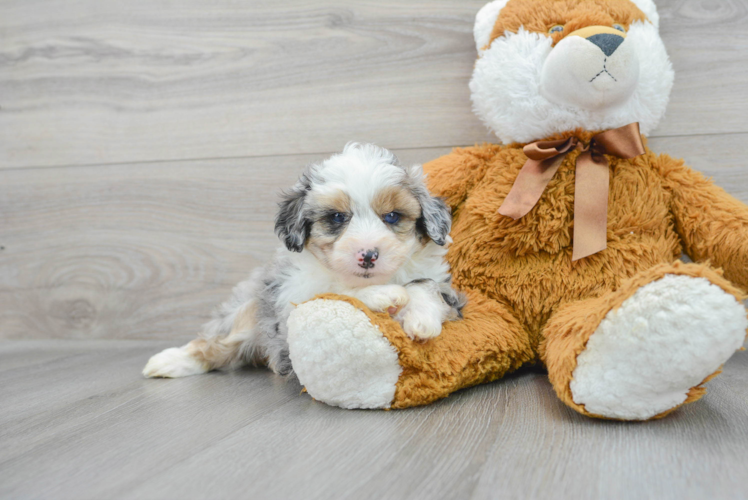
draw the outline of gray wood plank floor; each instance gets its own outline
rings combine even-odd
[[[748,353],[738,353],[727,364],[723,375],[711,383],[706,397],[663,420],[642,424],[597,421],[581,416],[559,403],[544,373],[524,372],[499,381],[460,392],[428,407],[397,411],[345,411],[313,401],[294,380],[285,380],[259,368],[173,380],[144,380],[135,375],[150,354],[170,344],[160,341],[92,341],[38,340],[0,342],[0,443],[0,497],[13,498],[97,499],[102,498],[477,498],[629,498],[634,499],[745,498],[745,479],[748,475]]]
[[[471,33],[474,15],[485,0],[375,1],[161,0],[101,1],[5,0],[0,8],[0,498],[21,498],[748,498],[748,353],[736,353],[704,399],[660,421],[637,425],[587,420],[558,403],[544,373],[529,371],[459,393],[426,408],[390,412],[344,411],[311,401],[298,384],[255,369],[170,381],[141,379],[140,370],[150,354],[190,338],[237,281],[270,256],[277,243],[271,227],[278,191],[291,184],[304,165],[340,149],[349,140],[372,141],[395,150],[405,163],[426,162],[458,146],[493,140],[471,111],[467,85],[475,57]],[[651,148],[685,160],[747,203],[748,92],[748,0],[658,0],[662,35],[677,73],[667,117],[650,139]]]

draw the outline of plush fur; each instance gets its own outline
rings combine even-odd
[[[744,341],[748,319],[741,301],[748,286],[748,208],[678,160],[646,150],[643,155],[626,160],[608,156],[610,175],[606,249],[572,263],[576,162],[579,150],[567,154],[534,209],[516,221],[497,213],[525,162],[524,143],[575,136],[585,145],[600,131],[638,121],[644,133],[651,131],[662,116],[674,76],[659,35],[657,12],[650,0],[498,0],[479,11],[474,32],[480,55],[470,84],[475,111],[506,145],[485,145],[459,149],[424,166],[431,191],[445,199],[453,214],[452,244],[447,254],[456,286],[470,297],[462,320],[446,324],[440,335],[424,344],[413,343],[395,320],[366,310],[353,299],[333,294],[302,305],[293,312],[295,330],[318,333],[333,298],[354,305],[344,315],[351,324],[363,325],[367,335],[351,340],[348,350],[362,353],[373,339],[386,339],[396,350],[401,371],[391,401],[381,406],[399,408],[429,403],[464,387],[493,380],[527,363],[543,363],[559,399],[584,415],[635,421],[663,417],[681,405],[698,400],[705,392],[703,385]],[[325,384],[343,383],[345,370],[338,359],[335,371],[326,371]],[[581,78],[592,70],[593,77],[607,68],[611,78],[603,82]],[[696,263],[686,264],[677,261],[684,250]],[[367,382],[392,384],[376,373]],[[315,366],[316,381],[325,366]],[[543,83],[544,71],[554,76]]]
[[[451,221],[449,209],[441,200],[431,196],[425,186],[421,166],[402,167],[388,150],[374,146],[351,143],[341,153],[307,168],[295,186],[285,194],[276,219],[276,231],[285,245],[268,265],[255,271],[248,280],[236,286],[230,299],[220,307],[214,319],[206,325],[200,337],[180,348],[168,349],[152,357],[142,372],[147,377],[182,377],[221,368],[235,368],[247,363],[265,363],[276,373],[286,375],[292,372],[294,363],[289,354],[287,319],[295,305],[322,293],[343,293],[356,297],[370,309],[393,315],[410,337],[421,340],[439,336],[444,321],[458,319],[465,300],[451,288],[449,268],[444,258]],[[303,349],[296,348],[297,360],[317,359],[312,339]],[[386,363],[388,349],[368,348],[368,354],[381,353]]]
[[[590,413],[625,419],[646,419],[670,410],[685,402],[692,387],[699,386],[706,377],[717,371],[725,359],[742,346],[745,327],[745,312],[735,305],[735,299],[707,279],[668,274],[658,281],[647,283],[606,316],[579,355],[569,386],[575,404],[582,406]],[[662,345],[668,346],[667,359],[662,359]],[[706,331],[712,335],[690,335],[694,331]],[[663,361],[669,368],[662,370]]]
[[[360,311],[367,309],[362,302],[351,298],[352,303],[335,300],[325,300],[324,295],[318,300],[308,302],[302,306],[301,314],[294,312],[289,319],[290,353],[296,375],[303,380],[307,391],[314,397],[324,401],[328,404],[345,408],[387,408],[394,399],[397,382],[402,372],[396,349],[373,324],[371,318]],[[305,320],[313,316],[320,327],[309,330],[304,329]],[[396,323],[387,313],[380,313],[381,320]],[[324,360],[324,370],[320,370],[320,360]]]
[[[600,130],[616,128],[638,120],[642,134],[647,135],[655,128],[664,114],[674,77],[671,64],[657,30],[632,3],[622,0],[613,3],[627,4],[638,13],[613,16],[606,13],[594,16],[587,11],[594,11],[591,5],[585,10],[576,2],[552,2],[534,0],[527,2],[508,2],[506,9],[520,5],[509,13],[501,12],[496,25],[509,30],[499,37],[495,30],[489,47],[481,52],[476,64],[470,84],[474,111],[503,143],[526,143],[575,129]],[[572,4],[583,12],[578,19],[573,17],[573,27],[565,28],[567,34],[576,27],[584,27],[586,18],[607,22],[609,26],[619,19],[627,29],[624,47],[631,50],[627,57],[635,60],[630,64],[637,68],[638,83],[625,102],[605,103],[595,109],[585,108],[568,103],[555,102],[542,92],[544,70],[551,54],[563,49],[566,44],[578,40],[586,44],[578,37],[559,38],[562,34],[549,36],[548,29],[565,18],[563,12],[569,10],[567,4]],[[532,15],[534,21],[530,28],[520,23],[521,15]],[[541,16],[529,9],[539,8],[543,3],[549,13]],[[592,75],[603,69],[602,61],[590,70]],[[556,15],[551,14],[559,3],[565,8]],[[604,55],[591,44],[587,44],[594,53]],[[577,92],[582,96],[594,95],[590,92]],[[622,56],[618,49],[611,59]],[[510,14],[508,21],[503,17]]]

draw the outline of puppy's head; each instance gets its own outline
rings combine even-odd
[[[276,221],[275,231],[289,250],[300,252],[305,249],[312,253],[321,263],[351,286],[359,286],[386,283],[414,252],[431,242],[441,246],[445,244],[451,225],[450,211],[444,202],[430,195],[424,183],[421,166],[406,168],[400,165],[393,153],[373,145],[352,143],[346,146],[343,152],[308,168],[294,187],[284,195]]]

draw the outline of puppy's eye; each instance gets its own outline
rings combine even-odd
[[[343,213],[334,213],[329,216],[330,221],[335,224],[343,224],[347,219],[347,215]]]
[[[401,215],[396,212],[392,212],[385,214],[383,217],[384,222],[388,224],[395,224],[400,220],[400,216]]]
[[[564,28],[564,26],[562,25],[554,25],[548,30],[549,34],[553,34],[563,32]]]
[[[626,31],[625,27],[622,25],[617,23],[612,26],[615,29],[625,33]]]

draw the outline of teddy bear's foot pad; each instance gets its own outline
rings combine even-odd
[[[570,387],[574,402],[584,406],[588,412],[605,417],[630,420],[644,420],[661,414],[685,402],[689,391],[719,369],[744,341],[748,324],[744,307],[735,298],[704,278],[668,274],[662,279],[643,286],[617,309],[609,312],[589,340],[584,351],[578,357]]]
[[[349,303],[337,300],[317,299],[300,305],[293,311],[288,321],[289,332],[288,336],[289,352],[296,375],[312,397],[327,404],[347,408],[389,408],[393,400],[397,382],[402,370],[398,362],[398,353],[366,314]]]

